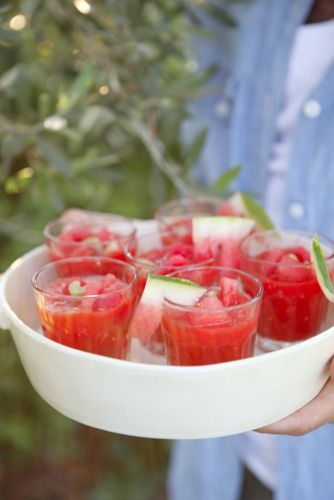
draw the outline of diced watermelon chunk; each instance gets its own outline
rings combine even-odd
[[[169,256],[173,256],[175,255],[184,257],[187,259],[192,259],[193,255],[193,249],[191,245],[179,243],[175,243],[169,246],[168,249],[168,254]]]
[[[122,293],[111,293],[113,294],[104,295],[94,300],[93,305],[92,303],[92,308],[94,311],[98,310],[102,310],[119,306],[121,304],[123,295]]]
[[[106,227],[102,227],[95,235],[99,240],[103,242],[107,242],[111,240],[112,238],[116,238],[116,235],[115,235],[109,231]]]
[[[222,302],[218,297],[217,295],[210,296],[206,295],[200,299],[196,305],[198,307],[204,309],[221,309],[224,307]]]
[[[303,263],[306,262],[310,262],[311,260],[311,256],[309,251],[305,248],[301,246],[297,246],[299,247],[294,247],[291,249],[290,249],[289,253],[292,253],[298,258],[299,262]]]
[[[99,294],[103,292],[103,285],[102,280],[91,280],[86,282],[85,291],[85,295],[95,295]]]
[[[190,264],[191,262],[189,259],[181,255],[173,255],[169,257],[164,261],[164,266],[173,268],[176,267],[185,266]]]
[[[237,280],[226,277],[223,277],[221,281],[220,288],[220,292],[219,297],[223,305],[226,307],[238,305],[240,303],[239,296]]]
[[[60,237],[68,241],[79,242],[88,237],[92,235],[91,234],[90,229],[86,226],[77,226],[61,234]]]
[[[261,254],[257,255],[257,258],[271,262],[276,263],[276,262],[280,262],[281,258],[285,255],[285,250],[282,248],[275,248],[262,252]]]
[[[261,253],[257,257],[262,260],[274,263],[274,266],[266,268],[266,274],[274,279],[283,280],[289,282],[299,282],[308,280],[310,278],[311,266],[306,265],[310,262],[310,254],[307,249],[300,246],[296,247],[280,248],[275,248]]]

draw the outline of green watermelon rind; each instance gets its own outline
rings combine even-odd
[[[312,243],[311,252],[311,260],[314,267],[317,279],[321,289],[330,302],[334,302],[334,288],[329,272],[324,256],[322,249],[320,244],[318,235],[314,235]]]
[[[145,288],[141,300],[144,303],[148,302],[161,306],[165,297],[169,300],[174,301],[181,305],[194,305],[200,297],[206,292],[206,289],[198,284],[186,279],[181,278],[157,275],[150,273],[148,276]]]
[[[184,285],[202,289],[204,288],[200,285],[192,281],[187,279],[174,277],[170,276],[160,275],[156,275],[152,273],[150,273],[149,278],[155,281],[160,281],[164,283],[168,283],[169,282],[175,284]]]

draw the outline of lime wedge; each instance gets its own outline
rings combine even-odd
[[[311,260],[313,264],[318,282],[323,292],[329,301],[334,302],[334,288],[329,272],[319,240],[318,236],[315,234],[312,242],[311,255]]]

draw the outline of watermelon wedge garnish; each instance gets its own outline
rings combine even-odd
[[[252,196],[242,192],[236,192],[224,201],[221,205],[218,212],[219,215],[228,215],[245,217],[253,219],[255,222],[256,228],[260,230],[274,229],[274,225],[263,207],[256,202]]]
[[[136,310],[130,326],[129,334],[131,338],[137,338],[143,341],[149,340],[160,325],[164,298],[184,306],[193,306],[205,293],[207,289],[189,280],[164,276],[149,274],[142,296]]]
[[[193,218],[192,235],[195,249],[195,253],[198,257],[211,253],[211,255],[218,256],[218,260],[220,265],[232,267],[238,267],[240,255],[239,248],[240,241],[252,231],[255,225],[255,221],[249,218],[232,216],[200,216]]]
[[[314,267],[317,279],[320,286],[323,292],[329,301],[334,302],[334,288],[328,268],[325,259],[319,240],[318,236],[315,235],[312,242],[311,255],[311,260]]]

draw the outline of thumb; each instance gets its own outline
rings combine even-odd
[[[311,401],[303,407],[287,417],[273,424],[257,429],[258,432],[276,434],[302,435],[311,431],[327,423],[334,422],[334,359],[333,357],[329,365],[329,371],[330,377],[321,392]]]

